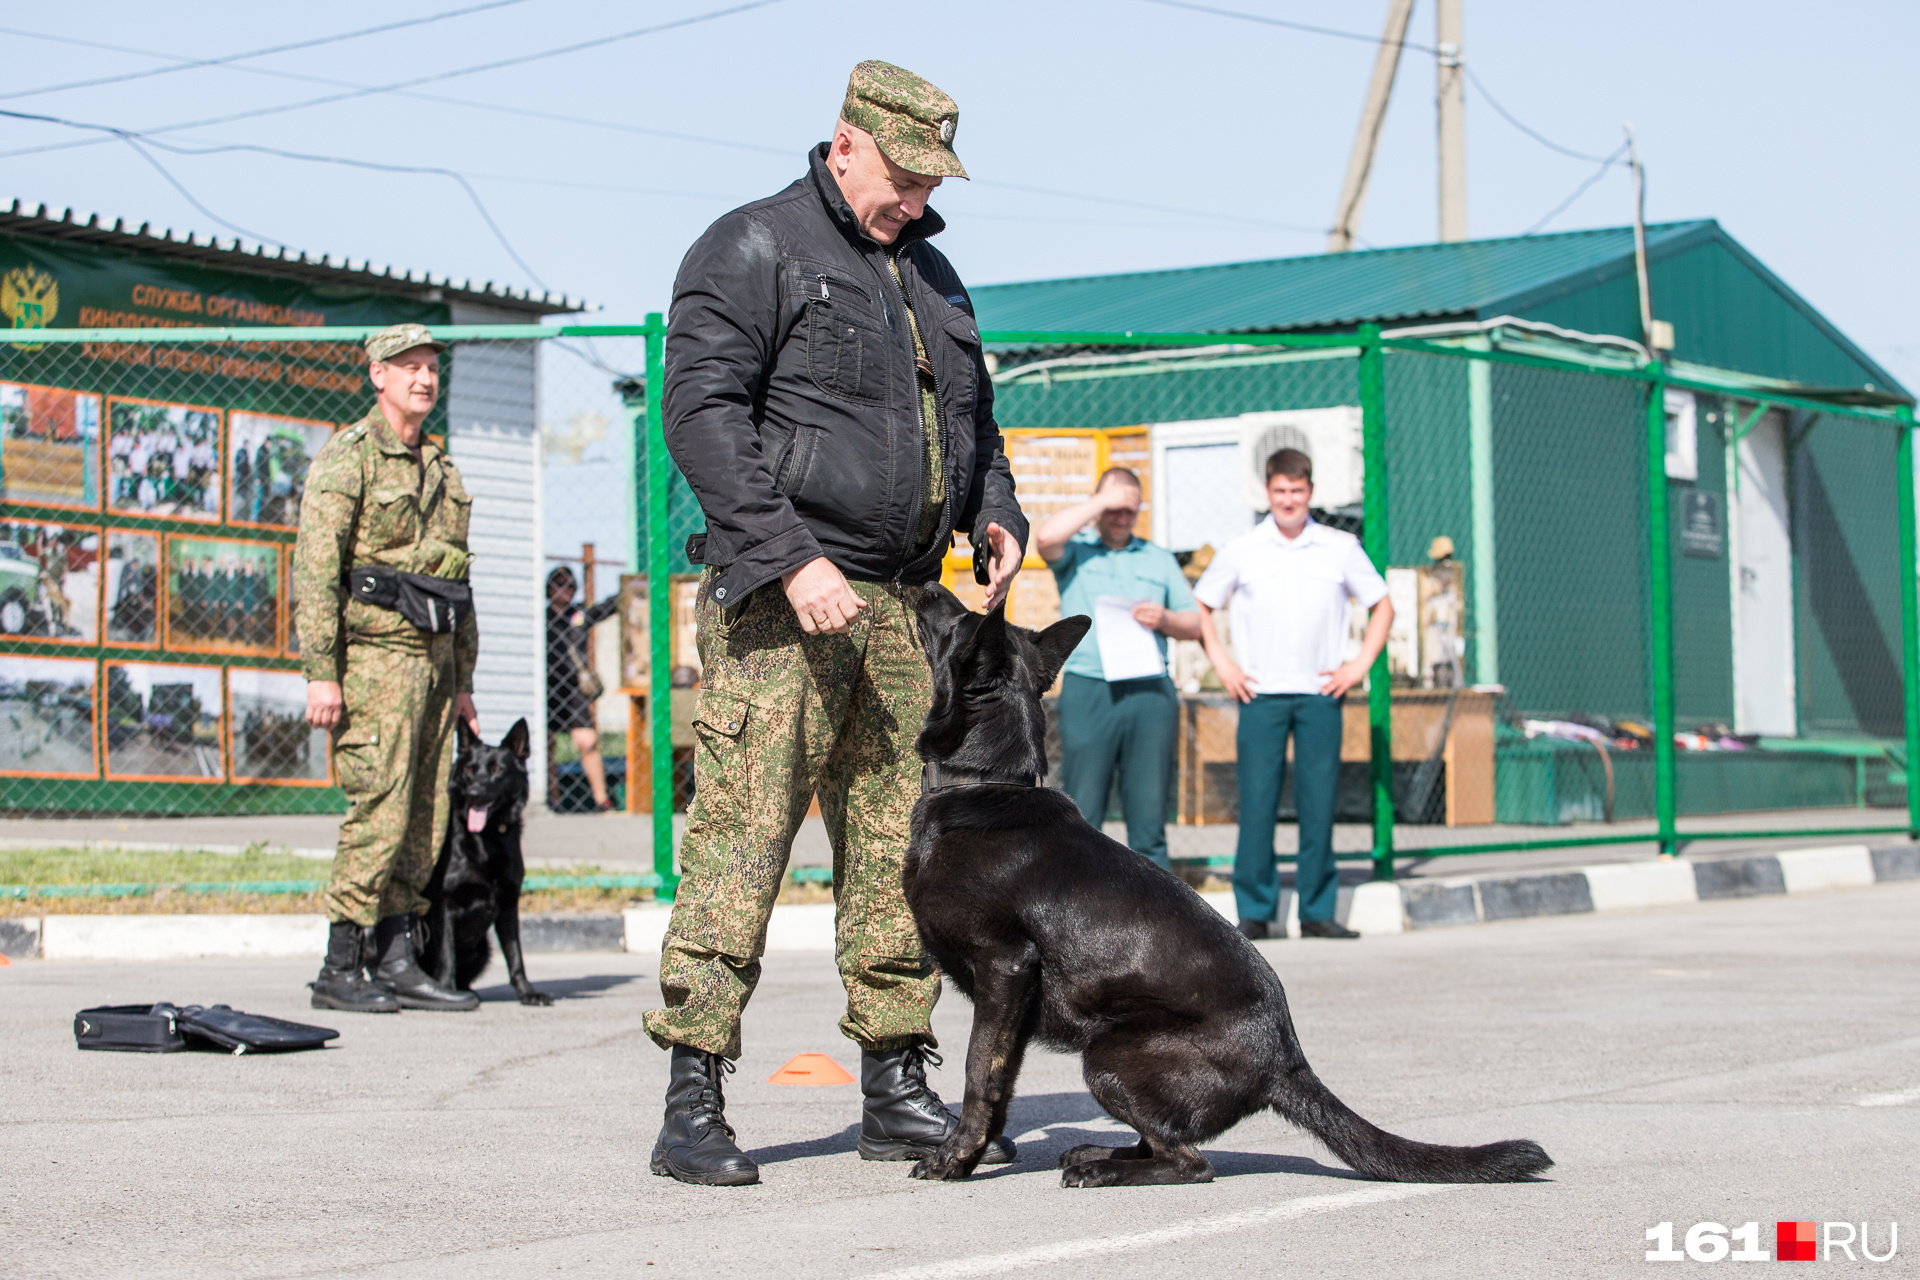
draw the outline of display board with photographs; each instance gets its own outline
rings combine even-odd
[[[0,655],[0,775],[33,777],[90,779],[98,777],[95,702],[96,664],[93,660]]]
[[[0,635],[90,645],[98,642],[101,530],[95,527],[78,527],[32,521],[0,520]]]
[[[178,651],[223,652],[269,655],[278,652],[281,605],[281,549],[279,544],[173,534],[167,536],[165,582],[166,612],[165,648]]]
[[[300,653],[300,643],[297,625],[298,615],[293,602],[293,548],[289,546],[284,549],[282,576],[282,612],[284,623],[283,653],[289,657],[298,657]]]
[[[160,543],[159,534],[109,529],[104,576],[103,604],[107,644],[126,647],[157,647],[161,577],[159,561]]]
[[[217,523],[221,515],[221,411],[205,407],[126,399],[109,400],[107,453],[108,509],[117,513]]]
[[[330,780],[328,731],[310,726],[306,721],[307,699],[306,680],[297,672],[236,668],[228,669],[229,758],[234,782],[264,782],[306,785],[326,785]]]
[[[0,382],[0,500],[98,511],[101,500],[100,469],[101,397],[90,393],[32,385]]]
[[[228,414],[226,449],[227,485],[227,521],[231,525],[296,529],[309,466],[334,429],[333,424],[235,411]]]
[[[103,704],[106,744],[106,770],[109,778],[208,783],[225,780],[222,725],[224,707],[222,673],[219,667],[109,661],[105,665],[106,689]]]

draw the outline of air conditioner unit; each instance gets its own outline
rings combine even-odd
[[[1364,479],[1361,416],[1358,405],[1316,409],[1254,412],[1233,417],[1154,424],[1150,429],[1154,485],[1153,540],[1178,552],[1219,545],[1249,528],[1266,514],[1265,461],[1276,450],[1295,447],[1313,459],[1314,506],[1325,511],[1354,506],[1362,501]]]

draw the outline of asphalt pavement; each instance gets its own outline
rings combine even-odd
[[[828,955],[772,954],[746,1026],[746,1053],[729,1087],[729,1115],[764,1174],[757,1188],[688,1187],[648,1173],[666,1061],[641,1032],[640,1014],[658,1001],[652,957],[614,953],[532,956],[533,980],[560,998],[552,1008],[522,1008],[491,970],[479,1013],[354,1016],[307,1009],[308,962],[198,961],[147,965],[22,961],[0,969],[0,1276],[410,1276],[941,1277],[1530,1276],[1645,1275],[1649,1227],[1755,1223],[1769,1252],[1777,1220],[1864,1223],[1877,1254],[1892,1220],[1909,1228],[1889,1272],[1910,1268],[1920,1204],[1920,882],[1833,893],[1726,901],[1638,913],[1554,917],[1345,942],[1294,940],[1260,946],[1286,983],[1306,1052],[1329,1087],[1372,1121],[1417,1139],[1462,1143],[1531,1136],[1559,1161],[1543,1181],[1518,1186],[1426,1187],[1362,1182],[1277,1116],[1254,1117],[1207,1146],[1218,1180],[1206,1186],[1062,1190],[1053,1163],[1066,1147],[1114,1134],[1066,1056],[1030,1055],[1011,1114],[1021,1160],[955,1185],[912,1182],[901,1164],[863,1163],[855,1153],[858,1086],[777,1087],[766,1080],[793,1055],[821,1051],[857,1071],[857,1052],[835,1032],[839,989]],[[159,1000],[215,1003],[339,1027],[334,1049],[286,1056],[79,1054],[70,1019],[84,1005]],[[969,1013],[951,992],[935,1014],[949,1063],[933,1080],[956,1103]]]

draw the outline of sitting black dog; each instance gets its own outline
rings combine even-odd
[[[1310,1132],[1357,1172],[1372,1179],[1415,1182],[1488,1182],[1523,1180],[1552,1166],[1541,1146],[1523,1139],[1467,1148],[1420,1143],[1385,1132],[1351,1111],[1318,1080],[1301,1052],[1281,984],[1265,958],[1187,884],[1089,826],[1066,794],[1037,785],[1047,767],[1041,695],[1090,626],[1085,616],[1067,618],[1038,633],[1006,623],[1003,612],[972,614],[950,593],[934,585],[919,604],[918,623],[933,673],[934,696],[916,747],[927,766],[905,868],[905,891],[927,950],[975,1005],[960,1124],[939,1150],[911,1170],[921,1179],[965,1178],[1003,1125],[1028,1040],[1081,1053],[1086,1086],[1105,1111],[1141,1134],[1133,1148],[1078,1146],[1061,1156],[1064,1186],[1103,1186],[1210,1181],[1213,1169],[1195,1146],[1267,1107]]]
[[[490,963],[489,927],[497,934],[511,982],[522,1005],[550,1005],[553,998],[535,989],[526,976],[519,934],[519,901],[524,874],[521,840],[524,810],[529,793],[526,763],[531,746],[528,725],[523,718],[514,724],[498,747],[487,746],[461,720],[457,720],[458,751],[449,782],[451,816],[445,843],[426,892],[431,904],[426,920],[426,942],[420,964],[438,982],[466,992]]]

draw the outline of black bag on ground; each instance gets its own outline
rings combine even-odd
[[[206,1007],[196,1005],[180,1006],[164,1002],[151,1005],[115,1006],[82,1010],[75,1018],[74,1029],[79,1049],[142,1052],[175,1052],[189,1047],[189,1037],[233,1053],[288,1051],[320,1047],[340,1034],[335,1030],[237,1011],[224,1004]]]
[[[468,581],[448,579],[402,571],[385,566],[356,566],[347,574],[349,590],[353,597],[374,606],[398,612],[419,629],[431,633],[453,633],[473,610],[471,585]]]

